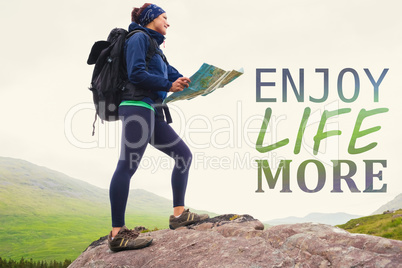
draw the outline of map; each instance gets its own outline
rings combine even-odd
[[[186,88],[182,91],[173,93],[167,97],[163,102],[166,103],[185,99],[189,100],[201,95],[205,96],[209,94],[219,88],[223,87],[234,80],[240,76],[244,73],[243,69],[236,71],[235,70],[229,71],[225,71],[219,68],[208,64],[204,63],[197,72],[190,77],[191,82],[188,88]]]

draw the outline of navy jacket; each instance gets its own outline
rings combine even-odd
[[[168,92],[172,85],[172,83],[182,76],[175,68],[165,63],[160,55],[156,53],[150,61],[148,66],[148,70],[146,72],[146,53],[150,45],[149,40],[145,33],[138,32],[126,41],[125,49],[128,77],[131,83],[142,89],[154,91],[158,98],[162,99],[162,100],[166,98]],[[165,39],[163,35],[153,30],[140,26],[134,22],[129,25],[129,32],[140,29],[147,32],[152,38],[156,40],[158,45],[161,45]]]

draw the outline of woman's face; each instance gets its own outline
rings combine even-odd
[[[166,13],[164,13],[160,15],[150,23],[145,27],[147,27],[160,33],[163,35],[166,35],[167,28],[170,26],[167,21],[167,17]]]

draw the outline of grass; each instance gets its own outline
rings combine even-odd
[[[110,216],[106,215],[98,217],[86,216],[62,215],[49,218],[43,217],[29,217],[25,216],[21,217],[16,216],[4,218],[0,217],[0,257],[7,259],[12,259],[19,260],[22,256],[26,259],[41,260],[52,260],[63,261],[66,259],[74,260],[83,252],[90,243],[108,234],[110,230]],[[133,228],[136,226],[144,226],[149,229],[166,229],[168,224],[166,217],[147,215],[128,215],[126,221],[129,228]]]
[[[66,259],[75,260],[90,243],[108,234],[111,228],[110,207],[108,191],[69,177],[61,173],[34,165],[26,161],[9,158],[0,157],[0,258],[18,260],[22,257],[36,261],[62,261]],[[171,200],[166,199],[145,191],[136,189],[131,191],[126,213],[126,227],[144,226],[149,229],[163,229],[168,227],[168,217],[171,212]]]
[[[402,215],[402,209],[401,209],[394,212],[394,213],[369,216],[351,220],[345,224],[336,226],[352,233],[356,233],[367,234],[397,240],[402,240],[402,217],[394,217],[397,215]]]

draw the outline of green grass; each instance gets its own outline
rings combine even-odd
[[[67,259],[74,260],[85,250],[90,243],[108,234],[111,229],[110,207],[108,191],[70,177],[58,172],[34,165],[26,161],[9,158],[0,157],[0,258],[18,260],[22,258],[37,261],[63,261]],[[126,212],[126,226],[131,229],[137,226],[143,226],[151,230],[168,228],[168,219],[172,211],[172,201],[143,190],[137,189],[130,191]]]
[[[90,243],[108,234],[111,229],[109,215],[98,217],[78,215],[56,216],[50,217],[19,217],[15,216],[6,218],[2,217],[0,220],[0,253],[2,258],[9,259],[9,258],[19,260],[22,256],[26,259],[41,260],[52,260],[63,261],[66,259],[74,260],[85,250]],[[166,229],[168,224],[166,217],[147,215],[128,215],[126,220],[129,228],[133,228],[136,226],[144,226],[149,229]]]
[[[20,160],[0,157],[0,258],[18,260],[22,257],[36,261],[63,261],[67,259],[75,260],[90,243],[108,234],[111,228],[110,209],[108,191],[69,177],[61,173]],[[171,201],[142,190],[132,190],[126,212],[126,224],[130,229],[140,225],[150,229],[158,228],[163,229],[168,227],[168,217],[171,212]]]
[[[390,214],[384,214],[369,216],[351,220],[345,224],[336,226],[352,233],[356,233],[367,234],[397,240],[402,240],[402,217],[393,217],[396,215],[402,215],[402,209]]]

